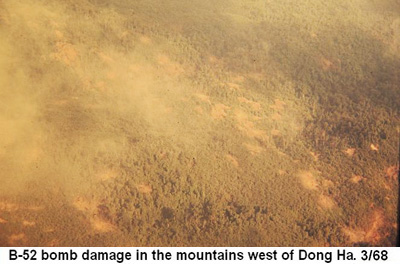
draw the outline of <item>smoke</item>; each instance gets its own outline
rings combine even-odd
[[[188,144],[199,144],[199,136],[194,136],[193,129],[202,130],[201,125],[190,119],[189,113],[185,116],[182,102],[189,99],[192,93],[189,81],[185,81],[186,69],[165,52],[171,48],[166,43],[126,29],[126,19],[111,9],[94,7],[87,1],[52,1],[48,3],[41,1],[34,2],[22,1],[5,1],[0,11],[2,23],[0,31],[2,39],[0,50],[1,63],[0,68],[0,160],[2,184],[1,192],[19,192],[32,182],[52,182],[73,193],[86,190],[91,187],[99,171],[109,168],[130,150],[129,142],[148,135]]]
[[[15,47],[13,36],[13,32],[6,30],[10,22],[8,17],[4,14],[5,9],[1,9],[2,27],[0,31],[0,35],[2,39],[0,46],[0,142],[0,165],[2,185],[0,187],[1,192],[9,191],[14,189],[18,189],[22,181],[29,177],[26,171],[38,156],[40,151],[41,129],[37,121],[38,115],[38,110],[34,83],[29,75],[29,70],[24,62],[24,58]]]

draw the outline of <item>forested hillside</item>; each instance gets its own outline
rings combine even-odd
[[[359,245],[394,246],[397,234],[398,158],[400,107],[400,2],[393,0],[201,0],[110,0],[0,0],[0,246],[348,246]]]

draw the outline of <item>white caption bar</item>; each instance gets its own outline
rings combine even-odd
[[[313,263],[317,264],[332,263],[347,263],[351,264],[368,263],[375,263],[400,264],[400,250],[396,248],[319,248],[315,247],[303,248],[249,248],[245,247],[227,248],[211,248],[207,247],[185,248],[170,247],[156,248],[146,248],[140,247],[136,248],[118,247],[110,248],[94,247],[64,248],[56,247],[52,248],[48,247],[42,248],[15,248],[8,247],[4,248],[0,248],[0,264],[7,264],[48,263],[77,263],[98,264],[107,263],[111,264],[132,263],[197,263],[202,262],[213,263],[217,262],[226,263],[258,263],[262,262],[275,263]]]

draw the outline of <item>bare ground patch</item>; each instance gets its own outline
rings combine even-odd
[[[380,233],[381,229],[385,226],[385,218],[384,214],[382,210],[377,209],[372,212],[367,223],[364,227],[356,228],[352,228],[346,227],[342,228],[343,233],[348,237],[351,243],[361,243],[359,242],[369,243],[374,245],[378,243],[384,236]]]
[[[98,233],[104,233],[111,232],[117,230],[116,226],[111,222],[109,213],[107,207],[95,199],[93,197],[92,199],[81,196],[75,198],[72,204],[75,208],[84,213],[90,224],[93,230]]]
[[[297,174],[297,175],[303,187],[309,190],[317,190],[318,188],[318,183],[315,177],[312,172],[306,171],[302,171]]]
[[[260,139],[258,140],[266,141],[268,138],[266,131],[257,128],[255,124],[245,112],[241,111],[236,111],[235,116],[237,123],[237,128],[245,135],[250,138]]]
[[[261,153],[266,150],[262,147],[258,145],[250,143],[245,143],[243,144],[248,151],[253,155],[256,155]]]
[[[230,107],[225,105],[221,103],[218,103],[213,106],[211,110],[211,115],[213,119],[217,119],[216,120],[225,118],[227,115],[227,111],[228,109],[229,111]]]
[[[318,196],[318,203],[322,209],[328,209],[326,210],[334,209],[336,206],[336,204],[334,200],[330,197],[326,195],[322,194]]]

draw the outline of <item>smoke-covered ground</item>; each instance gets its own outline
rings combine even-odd
[[[309,246],[394,245],[397,231],[398,151],[400,108],[400,2],[395,0],[201,0],[130,0],[0,0],[0,246]]]

